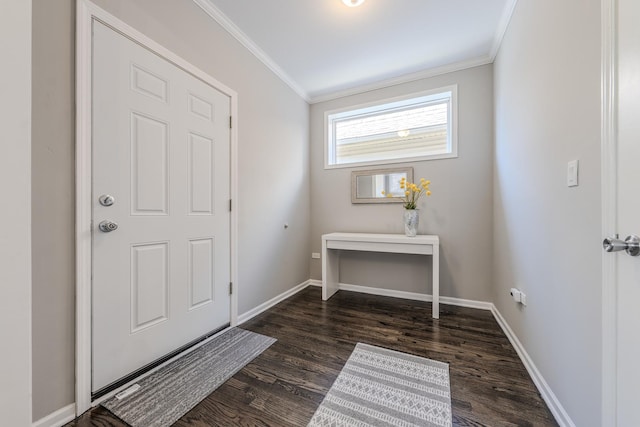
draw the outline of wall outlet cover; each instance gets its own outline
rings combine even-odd
[[[521,293],[518,289],[514,288],[510,288],[510,293],[515,302],[521,302]]]

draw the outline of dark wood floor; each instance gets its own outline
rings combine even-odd
[[[450,367],[453,422],[455,426],[553,426],[557,425],[517,355],[490,312],[441,304],[441,319],[431,320],[431,304],[427,303],[341,291],[326,302],[321,301],[320,288],[308,288],[241,326],[246,329],[276,338],[279,340],[179,420],[174,426],[306,426],[358,342],[368,343],[449,363]],[[96,408],[68,424],[69,427],[100,426],[127,426],[103,408]]]

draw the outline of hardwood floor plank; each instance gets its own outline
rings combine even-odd
[[[103,407],[98,406],[89,411],[67,424],[65,427],[87,427],[91,426],[100,427],[127,427],[127,424],[123,422],[113,415]]]
[[[361,342],[450,363],[453,420],[454,426],[553,426],[557,425],[515,351],[490,312],[441,304],[441,319],[432,320],[430,303],[340,291],[328,301],[321,301],[321,289],[310,287],[245,323],[241,327],[279,340],[174,424],[179,427],[226,426],[302,426],[306,425],[343,367],[357,343]],[[96,408],[68,425],[74,427],[96,426],[120,427],[125,425],[103,408]]]

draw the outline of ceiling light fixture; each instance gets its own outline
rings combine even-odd
[[[364,3],[365,0],[342,0],[342,1],[346,6],[351,7],[355,7],[359,6]]]

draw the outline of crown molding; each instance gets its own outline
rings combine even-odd
[[[193,0],[195,4],[201,8],[204,12],[212,18],[237,40],[278,77],[303,99],[308,102],[310,101],[309,94],[300,86],[272,59],[261,49],[237,26],[221,11],[208,0]]]
[[[492,59],[488,56],[483,56],[473,59],[454,63],[421,71],[383,80],[376,82],[347,89],[316,96],[312,96],[309,102],[312,104],[323,102],[385,88],[440,75],[463,70],[492,63]]]
[[[310,104],[318,103],[367,92],[427,78],[488,64],[493,63],[498,52],[518,0],[507,0],[495,34],[489,54],[476,58],[425,70],[350,88],[313,96],[306,91],[291,77],[248,36],[209,0],[193,0],[193,2],[237,40],[278,77],[303,99]]]
[[[518,0],[507,0],[500,20],[498,26],[494,35],[494,39],[492,45],[489,55],[492,63],[496,57],[505,35],[510,22]]]

